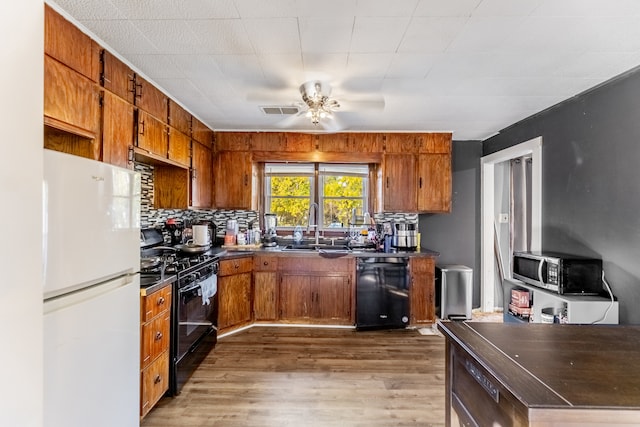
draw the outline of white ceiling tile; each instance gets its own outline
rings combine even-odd
[[[260,55],[258,56],[265,78],[274,81],[289,81],[294,80],[302,83],[302,78],[304,78],[304,70],[301,54],[270,54],[268,55]]]
[[[181,70],[171,58],[167,56],[158,54],[150,55],[134,54],[130,54],[127,59],[134,65],[141,70],[144,74],[153,79],[160,78],[185,78],[184,74]],[[181,58],[176,58],[180,61],[181,61]]]
[[[246,32],[256,53],[260,54],[279,53],[289,53],[300,52],[300,42],[297,18],[273,18],[271,19],[247,19],[243,20]]]
[[[400,78],[424,78],[435,62],[438,58],[438,54],[395,54],[393,58],[386,75],[387,78],[397,79]]]
[[[239,16],[235,7],[233,0],[191,0],[187,1],[179,0],[108,0],[116,6],[128,19],[135,20],[165,20],[188,19],[209,19],[238,18]]]
[[[303,52],[328,53],[335,53],[348,52],[350,47],[354,22],[354,17],[343,17],[335,19],[317,18],[301,18],[299,23],[302,49]]]
[[[55,10],[60,11],[64,14],[68,14],[68,11],[74,11],[72,16],[76,21],[89,20],[94,20],[105,19],[109,20],[116,19],[125,19],[125,17],[118,8],[113,5],[109,0],[96,3],[88,2],[85,0],[57,0],[54,2],[48,2]]]
[[[452,41],[447,50],[453,52],[468,52],[472,53],[483,52],[496,52],[501,48],[503,40],[507,39],[513,34],[519,31],[523,18],[521,17],[471,17],[466,23],[459,33]]]
[[[557,76],[570,77],[589,78],[605,80],[613,77],[630,69],[637,67],[640,63],[640,57],[635,53],[590,52],[581,55],[574,60],[561,65],[557,71]]]
[[[640,10],[637,0],[548,0],[544,0],[540,6],[533,12],[534,15],[543,16],[597,16],[601,17],[612,16],[640,16]]]
[[[198,55],[176,55],[172,57],[186,77],[194,81],[218,80],[222,80],[224,76],[218,65],[215,55],[196,54]]]
[[[381,17],[412,16],[418,3],[418,0],[406,0],[389,2],[388,0],[366,0],[364,1],[358,1],[356,15],[359,17]]]
[[[431,0],[420,0],[415,12],[413,16],[432,17],[466,17],[470,16],[481,2],[481,0],[459,0],[453,1]]]
[[[435,53],[444,52],[463,28],[469,18],[426,18],[414,18],[409,25],[405,35],[398,49],[398,52],[407,53]]]
[[[362,53],[391,53],[396,51],[405,32],[406,27],[409,23],[410,17],[358,17],[355,21],[353,36],[351,42],[351,52]]]
[[[236,80],[241,79],[259,79],[263,78],[261,66],[258,58],[254,55],[216,55],[215,58],[216,62],[224,77],[230,79]]]
[[[296,2],[298,13],[300,17],[331,18],[349,16],[355,16],[357,8],[357,0],[324,0],[320,1],[314,0],[300,0]]]
[[[382,78],[386,75],[393,58],[393,54],[362,54],[354,53],[349,56],[346,73],[347,77],[377,78],[376,77]]]
[[[248,54],[253,53],[253,48],[246,32],[245,27],[241,20],[195,20],[188,23],[190,30],[196,34],[203,48],[202,53],[217,54]]]
[[[199,40],[190,28],[190,24],[186,21],[176,21],[156,20],[152,21],[148,20],[131,21],[136,27],[156,48],[159,53],[168,54],[184,54],[201,53],[203,49]]]
[[[304,69],[306,73],[314,73],[318,72],[330,75],[334,78],[341,76],[346,70],[348,58],[348,53],[327,53],[307,52],[303,52],[303,59]],[[308,76],[310,80],[316,76]]]
[[[242,18],[271,18],[294,17],[298,16],[297,0],[271,0],[267,1],[263,0],[235,0],[235,5],[239,13]]]
[[[125,21],[99,20],[95,21],[91,20],[86,20],[81,23],[88,28],[105,44],[116,52],[123,55],[134,53],[144,54],[159,53],[155,46],[129,21]]]
[[[473,16],[528,16],[539,7],[543,0],[483,0],[473,12]]]

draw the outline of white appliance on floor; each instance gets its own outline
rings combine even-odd
[[[138,173],[99,162],[45,149],[44,160],[43,204],[44,314],[44,426],[55,427],[126,427],[139,425],[140,363],[139,249],[140,235],[140,177]]]

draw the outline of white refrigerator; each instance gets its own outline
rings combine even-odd
[[[140,308],[139,277],[140,209],[140,174],[100,162],[45,149],[44,159],[43,206],[43,236],[44,284],[43,288],[44,356],[44,426],[51,427],[126,427],[139,425],[140,363]]]

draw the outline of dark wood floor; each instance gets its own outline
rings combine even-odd
[[[162,399],[143,421],[142,427],[199,426],[444,426],[444,338],[437,335],[421,335],[415,330],[397,330],[356,332],[350,329],[335,329],[280,327],[254,327],[219,340],[216,348],[194,374],[178,397]]]

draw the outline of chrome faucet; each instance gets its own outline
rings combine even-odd
[[[318,245],[319,243],[319,227],[318,223],[319,217],[318,219],[319,213],[319,207],[318,203],[314,202],[310,204],[308,215],[307,233],[310,233],[309,232],[311,225],[311,216],[312,208],[316,207],[315,208],[314,224],[315,230],[315,244]]]

